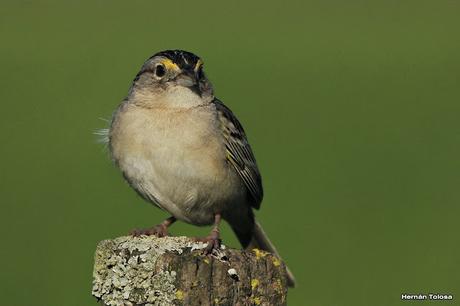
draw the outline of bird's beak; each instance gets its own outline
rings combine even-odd
[[[183,71],[182,73],[177,76],[176,80],[177,84],[186,87],[196,87],[198,83],[197,79],[194,72],[192,71]]]

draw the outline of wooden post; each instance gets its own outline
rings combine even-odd
[[[285,267],[282,261],[273,255],[260,250],[244,251],[223,248],[212,255],[203,255],[203,249],[207,245],[184,237],[133,237],[128,236],[100,242],[96,249],[93,277],[93,287],[92,294],[100,301],[101,305],[131,306],[142,305],[260,305],[286,305],[287,287]]]

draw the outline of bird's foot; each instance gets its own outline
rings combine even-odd
[[[136,229],[130,232],[131,236],[138,237],[144,235],[149,236],[154,235],[157,237],[164,237],[168,236],[168,227],[175,222],[176,222],[176,219],[173,215],[165,220],[161,223],[153,227],[145,229]]]
[[[222,240],[220,238],[219,230],[213,229],[211,233],[206,237],[200,238],[196,238],[196,241],[202,242],[207,244],[206,248],[204,250],[204,254],[207,255],[211,254],[215,251],[217,251],[221,248],[221,244]]]
[[[130,232],[131,236],[138,237],[144,235],[148,236],[152,236],[153,235],[159,238],[168,236],[168,228],[167,226],[163,224],[159,224],[150,228],[144,229],[135,229]]]

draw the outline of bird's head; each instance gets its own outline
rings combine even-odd
[[[199,57],[192,53],[181,50],[166,50],[155,54],[148,59],[143,65],[133,82],[133,89],[138,89],[156,92],[162,92],[186,89],[203,98],[208,98],[213,96],[213,91],[211,83],[206,77],[203,70],[203,62]]]

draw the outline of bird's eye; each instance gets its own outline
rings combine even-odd
[[[165,67],[163,66],[165,65],[160,64],[155,67],[155,75],[158,77],[163,77],[165,75],[166,71]]]

